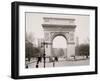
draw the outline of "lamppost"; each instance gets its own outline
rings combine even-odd
[[[44,67],[45,69],[45,65],[46,61],[45,62],[46,58],[45,55],[46,57],[45,50],[45,45],[51,44],[52,43],[48,43],[44,41],[45,42],[40,43],[43,44],[44,48],[44,52],[43,56],[44,62]]]
[[[44,50],[43,58],[44,60],[44,69],[45,67],[45,55],[46,57],[45,50],[45,45],[48,44],[44,41],[45,42],[40,43],[43,44]]]

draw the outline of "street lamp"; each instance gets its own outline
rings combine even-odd
[[[43,44],[44,50],[43,58],[44,60],[44,69],[45,67],[45,58],[46,54],[45,53],[45,45],[48,43],[45,42],[40,43]]]
[[[45,69],[45,65],[46,61],[45,63],[46,58],[45,55],[46,57],[45,50],[45,45],[51,44],[52,43],[48,43],[44,41],[45,42],[40,43],[43,44],[44,48],[44,52],[43,56],[44,60],[44,67]]]

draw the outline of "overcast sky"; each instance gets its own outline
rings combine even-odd
[[[69,15],[65,14],[67,15],[57,14],[50,14],[36,13],[26,13],[26,31],[29,35],[29,33],[33,33],[35,38],[43,38],[44,36],[43,29],[41,24],[43,24],[43,17],[47,17],[62,18],[74,18],[75,20],[75,24],[77,25],[76,28],[75,33],[75,37],[79,37],[79,42],[80,44],[85,42],[89,37],[89,32],[90,24],[89,26],[90,22],[89,24],[90,20],[90,19],[88,15]]]

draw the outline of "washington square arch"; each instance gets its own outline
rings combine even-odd
[[[42,26],[44,31],[44,38],[46,43],[49,43],[45,46],[45,50],[46,56],[52,57],[53,55],[52,50],[53,52],[53,41],[57,36],[61,36],[65,38],[66,40],[67,47],[66,52],[64,55],[66,58],[69,58],[73,55],[75,55],[75,30],[76,26],[75,23],[75,19],[69,18],[62,18],[48,17],[43,17],[43,22]]]

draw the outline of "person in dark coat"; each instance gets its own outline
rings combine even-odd
[[[58,61],[58,57],[55,57],[55,61]]]
[[[39,64],[38,66],[39,62],[41,62],[41,57],[38,57],[36,67],[37,69],[39,66]]]

